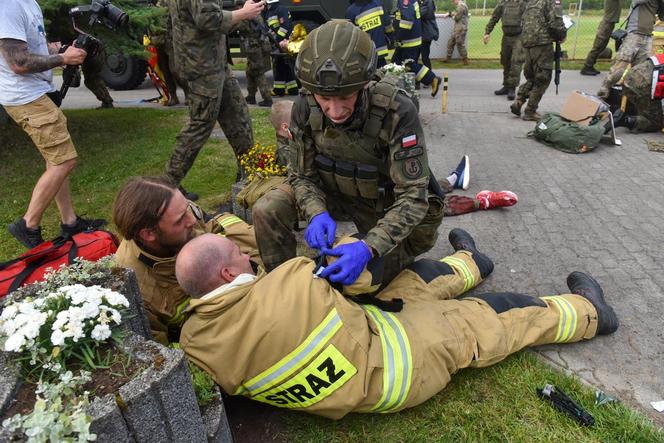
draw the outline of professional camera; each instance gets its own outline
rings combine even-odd
[[[86,15],[89,17],[88,26],[92,28],[96,25],[100,24],[113,31],[119,28],[124,27],[128,24],[128,15],[121,9],[111,4],[110,0],[92,0],[91,5],[77,6],[70,9],[69,14],[72,20],[73,27],[79,34],[73,43],[74,47],[84,49],[87,53],[87,57],[93,57],[98,53],[102,46],[102,42],[98,39],[87,33],[79,29],[76,24],[76,18]],[[69,87],[79,87],[81,78],[79,66],[67,65],[63,72],[63,83],[60,92],[60,100],[63,100],[67,93]],[[60,52],[64,52],[68,46],[66,45],[61,48]]]

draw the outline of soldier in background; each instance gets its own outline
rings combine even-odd
[[[271,67],[271,58],[270,54],[272,47],[268,37],[261,32],[260,28],[265,26],[262,17],[258,15],[255,19],[242,21],[238,29],[243,39],[243,49],[246,55],[246,67],[247,89],[248,94],[245,101],[249,104],[256,104],[256,92],[259,91],[263,100],[257,104],[263,107],[272,107],[271,90],[265,74]]]
[[[384,11],[382,0],[353,0],[346,11],[346,19],[361,28],[363,31],[368,33],[375,45],[378,57],[377,65],[378,69],[386,64],[386,58],[388,54],[388,39],[386,35],[393,32],[389,11]]]
[[[554,52],[553,43],[557,41],[564,42],[567,33],[562,18],[562,11],[559,0],[528,0],[526,4],[522,19],[522,32],[521,41],[524,48],[525,56],[524,74],[526,81],[519,87],[516,100],[512,104],[510,108],[513,114],[520,116],[522,107],[527,100],[527,105],[522,120],[531,121],[537,121],[542,117],[536,112],[540,101],[551,81],[554,61]]]
[[[264,6],[262,2],[247,1],[240,10],[230,11],[222,10],[218,1],[210,0],[171,0],[170,14],[173,24],[173,39],[177,71],[184,76],[188,83],[190,90],[187,100],[189,107],[189,120],[176,138],[176,146],[167,164],[165,174],[174,184],[180,185],[218,121],[237,158],[253,146],[253,134],[249,112],[237,79],[233,76],[227,62],[227,47],[226,34],[240,21],[253,18],[259,15]],[[199,197],[193,193],[182,191],[188,200],[195,200]],[[238,179],[241,173],[238,160]]]
[[[432,0],[418,0],[421,6],[422,28],[422,44],[420,53],[422,61],[422,63],[430,69],[432,68],[430,57],[431,42],[439,40],[439,31],[435,16],[436,8],[435,2]]]
[[[629,12],[626,25],[627,35],[621,45],[614,62],[607,76],[604,80],[597,94],[599,97],[608,98],[611,87],[619,82],[629,65],[634,66],[646,60],[650,55],[652,47],[652,34],[660,2],[657,0],[633,0]]]
[[[443,61],[448,61],[452,59],[454,48],[456,46],[461,57],[464,65],[468,65],[467,50],[465,44],[466,36],[468,28],[468,22],[469,14],[467,6],[463,0],[453,0],[456,7],[455,12],[446,16],[452,16],[455,22],[453,32],[448,42],[447,49],[447,58]]]
[[[164,31],[150,34],[150,39],[151,43],[157,51],[158,63],[160,69],[163,75],[163,79],[169,92],[169,100],[166,106],[171,106],[179,104],[179,99],[177,96],[177,86],[179,85],[185,91],[185,96],[188,95],[188,87],[185,80],[176,72],[175,64],[172,33],[172,21],[168,11],[165,17]],[[170,0],[158,0],[157,5],[169,10],[170,4]]]
[[[346,20],[333,20],[312,31],[303,43],[296,64],[296,72],[303,88],[292,109],[290,131],[292,136],[288,169],[290,190],[276,189],[269,192],[255,203],[252,214],[260,253],[267,271],[296,255],[296,242],[293,231],[298,219],[298,208],[309,223],[305,235],[308,246],[341,258],[323,272],[334,282],[353,282],[372,256],[386,258],[385,282],[389,281],[394,275],[435,244],[443,210],[442,198],[428,191],[430,176],[425,140],[417,110],[409,97],[387,80],[370,83],[375,71],[376,58],[375,47],[368,35]],[[362,242],[330,249],[335,237],[337,218],[343,215],[350,217],[364,238]]]
[[[274,79],[272,95],[276,96],[293,95],[297,95],[299,87],[291,64],[287,58],[288,54],[283,54],[274,58],[273,71]],[[286,7],[279,4],[279,0],[266,0],[268,7],[265,14],[266,18],[266,23],[273,33],[277,42],[287,41],[293,29],[290,13]]]
[[[104,81],[101,76],[101,72],[106,58],[106,53],[102,46],[97,54],[87,57],[81,66],[82,73],[84,78],[84,83],[87,89],[89,89],[101,103],[100,109],[113,108],[113,100]]]
[[[624,126],[634,132],[659,132],[664,125],[661,100],[664,96],[664,54],[658,54],[629,69],[624,78],[623,87],[623,93],[636,110],[637,115],[626,115],[620,111],[614,114],[614,126]],[[654,86],[652,80],[656,81]]]
[[[621,0],[604,0],[604,15],[598,27],[595,39],[591,50],[588,54],[583,67],[580,72],[583,75],[597,75],[601,72],[597,70],[594,67],[600,54],[606,47],[616,23],[620,20],[621,4]]]
[[[483,39],[484,45],[488,44],[491,33],[498,21],[502,19],[502,26],[503,36],[501,42],[500,62],[503,67],[503,86],[498,90],[494,91],[495,95],[507,95],[507,99],[511,101],[515,99],[515,90],[519,83],[523,61],[523,51],[521,43],[521,21],[526,0],[499,0],[485,29],[485,33]]]

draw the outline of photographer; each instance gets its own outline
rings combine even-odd
[[[31,248],[43,242],[40,224],[44,211],[54,199],[61,216],[61,235],[72,235],[87,228],[90,222],[77,216],[72,205],[68,177],[75,165],[77,154],[66,126],[66,118],[58,106],[60,97],[52,82],[53,68],[69,64],[78,65],[85,61],[86,51],[71,46],[58,55],[58,45],[47,43],[41,8],[35,0],[5,0],[3,4],[3,13],[0,17],[0,103],[11,117],[31,138],[46,161],[46,170],[36,184],[26,213],[8,226],[9,232],[26,247]]]

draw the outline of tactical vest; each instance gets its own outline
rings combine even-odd
[[[521,21],[523,10],[521,0],[508,0],[503,3],[503,10],[501,19],[502,23],[503,34],[509,36],[515,36],[521,34],[522,30],[521,25]]]
[[[664,98],[664,54],[657,54],[649,58],[653,64],[652,80],[651,87],[651,99],[658,100]]]
[[[397,94],[405,92],[399,88],[395,77],[388,76],[370,85],[366,96],[368,101],[364,125],[358,129],[339,128],[332,125],[325,125],[325,116],[311,93],[305,94],[309,108],[308,124],[311,129],[317,152],[315,163],[325,192],[338,193],[352,197],[360,197],[378,201],[377,207],[386,207],[394,201],[393,184],[389,174],[389,144],[392,127],[392,119],[386,117],[390,111],[394,112],[398,110],[400,105],[396,98]]]
[[[635,32],[647,36],[651,36],[656,18],[656,15],[661,4],[660,0],[648,0],[633,6],[628,15],[626,29],[629,32]]]

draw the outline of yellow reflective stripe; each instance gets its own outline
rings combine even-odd
[[[232,54],[237,54],[241,53],[241,49],[239,48],[231,48],[230,51]]]
[[[385,56],[387,55],[389,51],[387,47],[386,46],[382,46],[384,47],[377,48],[377,55],[380,56]]]
[[[301,370],[294,377],[279,385],[252,398],[252,399],[279,407],[290,408],[306,408],[325,399],[341,387],[357,373],[357,369],[352,364],[334,345],[329,344],[314,360]]]
[[[176,306],[175,313],[167,322],[168,325],[181,325],[183,322],[185,317],[184,312],[190,301],[191,297],[186,297],[183,301]]]
[[[270,27],[277,26],[279,25],[279,19],[277,15],[268,17],[268,21],[267,22]]]
[[[383,8],[380,6],[378,6],[364,11],[356,16],[356,21],[360,22],[369,18],[376,16],[381,16],[383,13]]]
[[[418,37],[418,38],[402,41],[401,47],[413,47],[420,46],[422,43],[421,37]]]
[[[241,385],[235,394],[248,394],[252,397],[277,385],[299,370],[319,352],[343,325],[340,317],[335,307],[326,317],[309,335],[304,341],[291,352],[274,365],[264,371]]]
[[[290,80],[286,85],[286,87],[287,89],[296,88],[298,87],[297,82],[296,80]]]
[[[240,218],[234,215],[230,215],[217,220],[218,224],[223,228],[225,229],[235,224],[243,222],[244,221]]]
[[[423,65],[422,66],[421,68],[416,75],[416,79],[417,81],[421,81],[426,75],[429,71],[428,67],[427,67]]]
[[[277,32],[278,35],[282,37],[285,37],[287,35],[288,31],[288,30],[282,27],[280,27]]]
[[[576,311],[570,302],[563,297],[559,296],[551,296],[547,297],[541,297],[542,299],[552,301],[558,309],[560,314],[558,324],[556,336],[554,342],[559,343],[571,340],[576,330],[577,324],[577,315]]]
[[[284,81],[274,81],[273,85],[273,89],[285,89],[286,87],[286,82]]]
[[[460,259],[455,257],[450,256],[442,259],[439,261],[446,263],[459,273],[464,280],[464,285],[463,292],[465,292],[472,288],[475,284],[475,280],[473,276],[472,272],[466,262]]]
[[[377,412],[391,412],[401,407],[406,400],[411,386],[413,367],[411,350],[407,334],[398,319],[392,314],[381,310],[374,306],[368,305],[361,306],[375,322],[380,332],[380,336],[383,353],[383,391],[380,399],[371,410]]]
[[[414,3],[414,7],[415,11],[416,19],[420,19],[421,18],[420,9],[419,3],[417,1],[415,2]]]
[[[399,27],[405,29],[409,30],[412,29],[414,23],[411,21],[404,20],[400,20],[399,23]]]
[[[362,30],[366,32],[381,26],[382,24],[382,19],[383,11],[382,7],[377,7],[371,9],[360,15],[356,16],[356,23]]]

